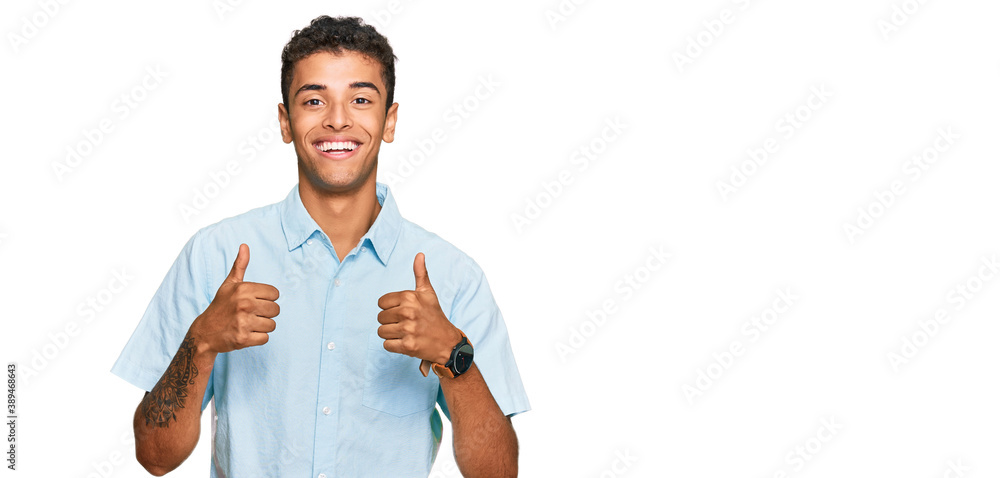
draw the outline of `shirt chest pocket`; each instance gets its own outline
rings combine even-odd
[[[362,398],[363,406],[400,417],[431,409],[435,405],[439,384],[437,377],[433,376],[424,377],[419,370],[419,359],[386,351],[383,346],[384,340],[373,332],[369,337]]]

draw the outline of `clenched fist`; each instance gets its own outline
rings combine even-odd
[[[273,285],[242,281],[249,262],[249,247],[245,244],[241,244],[237,257],[229,274],[218,290],[216,296],[207,308],[192,324],[189,332],[194,338],[199,349],[210,352],[223,353],[251,346],[264,345],[268,340],[268,333],[275,330],[276,324],[272,318],[279,314],[279,305],[275,302],[279,296],[279,291]]]
[[[415,289],[389,293],[382,296],[378,301],[378,305],[382,310],[378,315],[378,335],[385,340],[383,346],[387,351],[403,354],[436,363],[445,364],[450,358],[452,349],[462,338],[461,331],[450,322],[441,309],[435,292],[430,282],[426,268],[424,253],[418,253],[415,258],[413,267],[415,280]]]

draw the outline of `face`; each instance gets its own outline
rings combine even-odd
[[[354,191],[369,182],[374,183],[378,152],[382,141],[393,142],[397,105],[393,104],[386,113],[386,89],[381,76],[381,65],[374,60],[357,52],[345,51],[340,54],[317,52],[295,63],[289,94],[289,107],[279,104],[279,115],[283,141],[294,145],[298,159],[300,181],[322,193],[344,193]]]

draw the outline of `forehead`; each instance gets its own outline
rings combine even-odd
[[[380,64],[374,59],[364,54],[352,51],[343,51],[339,53],[321,51],[310,55],[296,62],[294,66],[291,88],[293,92],[302,84],[321,84],[331,87],[347,85],[356,81],[365,81],[373,83],[379,86],[381,91],[385,91],[385,86],[382,80],[382,69]]]

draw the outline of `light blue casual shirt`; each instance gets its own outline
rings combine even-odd
[[[149,392],[168,366],[193,320],[207,308],[232,266],[241,243],[248,243],[251,257],[243,280],[274,285],[280,292],[277,326],[266,344],[217,355],[201,409],[215,397],[211,477],[427,477],[441,441],[442,423],[435,404],[450,418],[437,376],[419,373],[419,359],[386,351],[377,331],[378,300],[383,294],[415,288],[412,264],[417,252],[425,252],[427,271],[444,313],[475,345],[475,361],[501,411],[510,416],[530,409],[511,349],[506,327],[481,268],[469,257],[445,240],[402,218],[387,186],[377,183],[377,195],[382,208],[373,225],[341,263],[330,241],[304,208],[296,185],[282,202],[258,208],[201,229],[183,246],[111,372]]]

